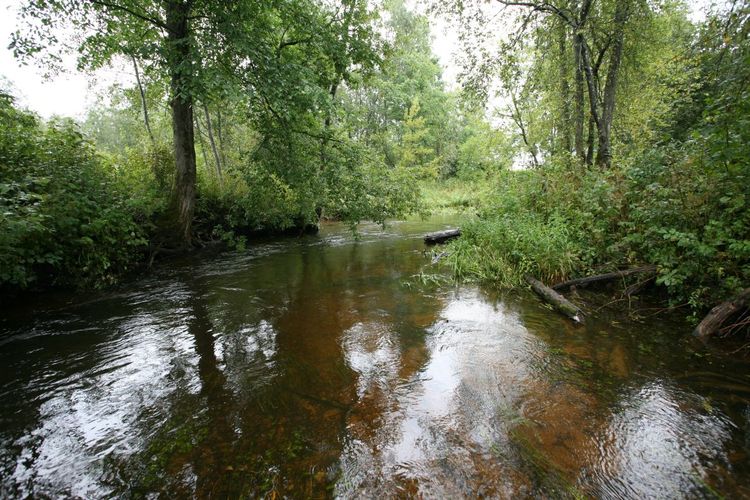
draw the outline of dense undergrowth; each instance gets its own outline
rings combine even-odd
[[[169,145],[123,148],[114,153],[99,150],[81,133],[79,125],[70,120],[42,121],[32,113],[16,108],[10,95],[0,95],[0,225],[0,289],[7,291],[56,287],[95,288],[110,285],[135,268],[145,265],[162,248],[170,207],[174,166]],[[249,158],[227,170],[220,180],[201,169],[198,177],[194,229],[196,247],[212,242],[242,249],[248,238],[262,232],[275,232],[317,224],[321,214],[354,224],[360,220],[382,221],[421,209],[412,172],[401,168],[385,169],[372,162],[366,150],[353,148],[343,160],[323,175],[287,169],[278,155],[272,162]]]
[[[33,115],[14,108],[10,96],[2,95],[0,102],[0,186],[0,287],[26,288],[32,285],[72,285],[93,286],[110,283],[141,259],[147,243],[147,226],[141,223],[150,217],[149,208],[144,196],[133,197],[126,187],[128,183],[117,167],[98,155],[72,122],[63,121],[41,122]],[[140,175],[134,170],[129,170],[128,176]]]
[[[496,186],[494,196],[474,198],[477,216],[468,218],[462,227],[464,236],[453,244],[446,260],[458,278],[486,282],[505,287],[522,285],[524,274],[532,274],[551,284],[571,277],[597,273],[648,263],[658,266],[657,284],[665,286],[673,303],[687,304],[698,310],[736,294],[750,279],[750,242],[747,231],[750,223],[745,205],[749,192],[742,175],[733,175],[724,170],[705,171],[685,157],[669,159],[655,153],[635,164],[606,172],[578,170],[570,166],[548,165],[544,170],[514,171],[504,173],[488,181]],[[727,195],[717,198],[714,194],[717,188]]]

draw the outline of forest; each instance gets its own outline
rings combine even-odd
[[[521,285],[527,273],[549,282],[645,264],[657,267],[656,284],[667,292],[671,305],[685,305],[696,320],[712,306],[733,297],[746,300],[750,272],[749,161],[750,6],[740,1],[707,7],[700,20],[691,20],[689,5],[677,0],[601,0],[432,2],[417,9],[401,0],[219,2],[191,0],[139,1],[31,1],[21,5],[19,28],[7,43],[19,61],[55,71],[63,54],[74,54],[81,72],[117,63],[132,70],[136,85],[115,84],[80,121],[62,118],[45,120],[16,104],[11,87],[0,95],[0,287],[5,295],[54,287],[93,288],[109,286],[132,272],[142,273],[164,256],[221,243],[231,249],[245,249],[259,233],[298,232],[325,220],[385,222],[411,215],[450,211],[465,214],[464,236],[453,244],[445,263],[457,279],[508,287]],[[459,35],[460,86],[448,88],[431,45],[430,19],[441,15]]]

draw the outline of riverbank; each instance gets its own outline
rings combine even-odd
[[[447,256],[442,261],[459,280],[489,284],[502,288],[525,286],[524,275],[532,275],[551,285],[568,279],[644,265],[656,265],[655,285],[667,299],[670,307],[681,306],[695,323],[713,306],[739,293],[748,282],[745,222],[731,220],[733,211],[723,205],[707,206],[704,198],[690,198],[676,205],[673,199],[677,181],[668,174],[644,175],[641,167],[627,166],[606,172],[586,170],[572,173],[569,166],[553,164],[538,170],[508,171],[470,183],[446,184],[442,193],[439,186],[428,186],[428,198],[445,211],[457,206],[466,217],[462,225],[462,237],[450,245]],[[724,183],[737,183],[737,178],[718,173]],[[687,174],[680,172],[679,182],[684,183]],[[657,189],[652,181],[665,183]],[[743,336],[746,327],[735,332]],[[651,197],[642,196],[650,191]]]

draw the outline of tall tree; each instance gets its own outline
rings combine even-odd
[[[589,118],[596,130],[596,164],[607,168],[611,161],[611,131],[614,115],[620,70],[625,44],[625,35],[634,5],[633,0],[604,0],[595,4],[594,0],[556,0],[552,1],[530,0],[496,0],[502,7],[517,7],[525,10],[525,15],[519,17],[518,31],[506,47],[514,48],[530,30],[542,33],[543,37],[557,41],[559,70],[561,103],[561,115],[568,121],[571,113],[567,99],[568,90],[567,81],[568,68],[573,67],[575,86],[572,115],[574,122],[574,140],[577,157],[588,163],[594,152],[592,147],[584,148],[585,101],[587,101]],[[478,56],[471,56],[469,60],[477,71],[485,75],[471,75],[470,79],[483,83],[494,65],[477,63]],[[446,7],[449,12],[463,16],[473,2],[466,2],[459,5]],[[569,132],[566,127],[562,134],[564,148],[569,150]],[[469,14],[474,23],[485,19],[482,14]],[[567,39],[572,38],[572,50],[567,49]],[[601,78],[606,74],[606,83],[601,91]],[[593,139],[593,134],[589,134],[589,145]],[[544,23],[551,17],[554,22]],[[507,53],[499,57],[508,57]]]
[[[193,121],[193,102],[205,87],[200,83],[205,52],[222,50],[222,39],[208,34],[219,30],[230,9],[224,2],[185,0],[116,0],[112,1],[96,0],[47,1],[31,0],[22,9],[22,15],[34,28],[16,31],[11,44],[17,56],[23,58],[43,52],[54,52],[63,24],[72,24],[81,38],[62,41],[67,49],[78,51],[80,68],[95,69],[110,63],[115,56],[124,55],[137,58],[167,75],[169,80],[175,167],[173,202],[175,236],[183,245],[190,245],[192,238],[192,222],[195,205],[196,160]]]
[[[353,4],[361,11],[362,1],[345,0],[343,10],[316,0],[302,0],[258,2],[247,0],[227,2],[219,0],[29,0],[22,9],[22,16],[30,26],[15,33],[11,44],[19,58],[40,56],[53,63],[61,46],[78,53],[80,68],[94,69],[108,64],[118,56],[133,56],[143,63],[145,71],[155,72],[169,82],[175,167],[174,191],[172,195],[173,233],[181,244],[190,246],[192,238],[192,224],[196,198],[196,165],[194,111],[196,103],[213,102],[227,94],[227,89],[244,89],[253,118],[263,117],[254,124],[262,129],[271,119],[291,133],[302,122],[301,116],[314,110],[327,108],[337,80],[344,78],[353,58],[354,47],[365,53],[367,35],[352,29]],[[75,34],[65,41],[57,38],[68,31],[62,28],[73,25]],[[328,77],[327,67],[333,59],[335,78]],[[316,89],[327,81],[325,93]],[[339,36],[343,25],[346,37]]]

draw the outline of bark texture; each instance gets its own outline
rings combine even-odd
[[[553,306],[559,312],[572,320],[576,323],[583,323],[584,319],[582,311],[575,305],[554,290],[548,287],[538,280],[530,276],[526,276],[525,280],[532,288],[534,292],[538,295],[546,302]]]
[[[190,3],[179,0],[170,0],[165,3],[165,12],[169,46],[168,60],[170,69],[171,107],[173,126],[173,136],[176,171],[173,202],[177,217],[178,237],[185,246],[192,245],[192,221],[195,208],[196,160],[193,115],[193,100],[189,85],[192,74],[190,66],[191,55],[189,21]]]
[[[735,297],[714,307],[704,318],[696,328],[692,334],[701,339],[706,340],[717,333],[721,329],[725,322],[737,313],[750,305],[750,287]]]

